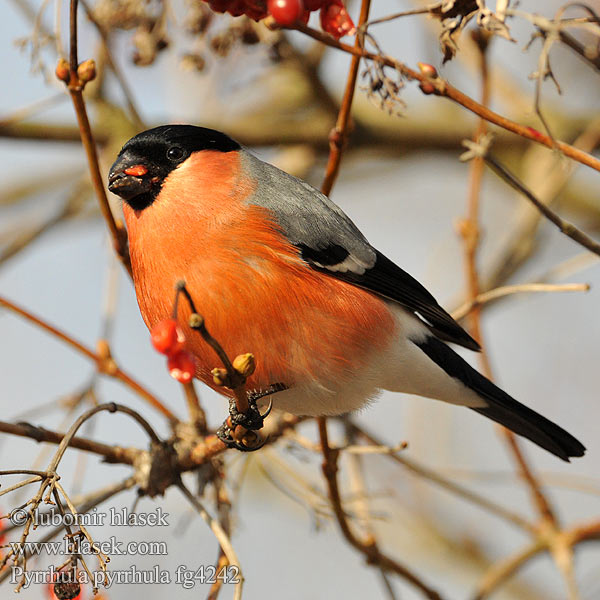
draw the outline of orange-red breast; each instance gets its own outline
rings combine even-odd
[[[560,427],[521,404],[476,371],[445,343],[452,342],[477,351],[479,345],[447,314],[421,284],[370,245],[347,215],[324,195],[306,183],[254,157],[222,132],[186,125],[169,125],[148,130],[127,141],[110,171],[109,189],[123,198],[136,293],[142,315],[149,329],[171,314],[175,283],[183,279],[210,331],[231,357],[250,351],[256,356],[257,367],[248,384],[257,391],[279,383],[289,388],[273,395],[274,407],[302,415],[335,415],[358,409],[383,389],[420,395],[470,407],[564,459],[585,454],[583,445]],[[197,357],[197,377],[214,387],[210,371],[216,365],[213,350],[181,320],[187,338],[186,347]]]

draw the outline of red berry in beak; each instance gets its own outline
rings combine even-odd
[[[123,172],[127,175],[138,177],[144,176],[148,173],[148,169],[143,165],[137,165],[124,169]]]

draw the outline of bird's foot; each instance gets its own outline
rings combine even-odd
[[[229,399],[229,416],[216,433],[220,440],[229,447],[245,452],[259,450],[267,441],[256,432],[263,427],[265,418],[270,414],[272,407],[272,399],[264,413],[260,413],[257,404],[258,400],[287,388],[282,384],[273,384],[265,390],[248,392],[248,409],[244,412],[240,412],[237,408],[235,398]]]

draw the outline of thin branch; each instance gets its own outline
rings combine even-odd
[[[219,342],[208,331],[203,317],[198,312],[192,297],[187,289],[184,281],[179,281],[176,285],[177,293],[175,301],[174,314],[177,315],[177,304],[180,292],[186,299],[192,312],[189,319],[189,324],[191,328],[200,333],[205,342],[213,349],[223,364],[227,373],[229,380],[226,385],[233,392],[238,412],[242,413],[246,413],[249,408],[248,400],[245,388],[246,377],[235,369],[232,362]]]
[[[508,184],[523,195],[549,220],[558,227],[560,231],[585,248],[600,256],[600,243],[594,240],[581,230],[571,223],[563,219],[546,205],[536,198],[534,194],[528,190],[522,182],[495,159],[495,158],[485,154],[484,159],[487,165]]]
[[[119,368],[112,357],[103,356],[93,351],[62,331],[5,298],[0,295],[0,305],[5,307],[53,335],[80,353],[96,363],[98,371],[108,376],[119,380],[138,394],[172,423],[178,420],[176,416],[159,400],[150,392],[126,373]]]
[[[395,454],[388,454],[390,459],[400,464],[416,475],[466,500],[530,533],[536,533],[536,527],[518,514],[472,491],[434,471],[403,455]],[[380,439],[355,423],[351,422],[358,434],[371,444],[379,446],[384,445]]]
[[[503,286],[479,294],[474,298],[466,302],[451,312],[452,316],[455,320],[459,321],[469,314],[474,307],[484,305],[500,298],[516,294],[545,292],[544,293],[585,291],[589,291],[591,285],[584,283],[550,284],[542,283],[528,283]]]
[[[112,402],[93,407],[81,415],[71,426],[60,442],[58,447],[47,469],[50,473],[55,472],[67,448],[70,444],[79,428],[88,420],[99,412],[106,411],[113,413],[118,412],[126,414],[136,420],[146,432],[153,443],[160,443],[160,440],[152,428],[143,417],[129,407]]]
[[[504,583],[510,577],[531,559],[546,549],[546,547],[542,540],[536,539],[522,550],[504,560],[493,565],[484,577],[478,587],[478,590],[472,598],[472,600],[483,600]]]
[[[125,448],[118,446],[105,444],[84,438],[78,437],[72,437],[69,441],[68,446],[103,456],[106,462],[118,464],[134,464],[136,457],[140,454],[140,450],[133,448]],[[66,435],[27,423],[8,423],[0,420],[0,432],[32,439],[38,442],[43,442],[55,444],[60,444]]]
[[[392,14],[381,18],[366,22],[360,29],[366,30],[366,28],[370,26],[387,22],[401,18],[407,16],[426,14],[430,12],[430,8],[418,8],[412,10],[404,11]]]
[[[230,565],[237,567],[239,579],[235,586],[234,600],[241,600],[244,579],[239,561],[227,534],[216,519],[213,519],[200,502],[180,480],[178,486],[183,494],[208,525],[217,539]]]
[[[346,539],[352,546],[365,555],[366,560],[370,564],[376,565],[385,571],[394,572],[418,589],[428,598],[432,600],[441,600],[441,596],[418,577],[405,567],[387,556],[380,551],[374,539],[368,538],[364,541],[357,538],[350,528],[342,504],[337,478],[337,460],[340,453],[329,448],[326,419],[321,417],[317,418],[324,460],[322,466],[323,473],[327,482],[331,504],[339,526],[342,533]]]
[[[400,62],[386,55],[377,54],[345,44],[324,33],[300,24],[297,24],[295,29],[329,46],[350,54],[369,59],[394,69],[408,79],[430,84],[434,87],[433,94],[448,98],[489,122],[525,138],[550,148],[556,148],[570,158],[600,172],[600,160],[566,143],[559,141],[554,142],[550,137],[530,127],[522,125],[498,114],[482,105],[439,77],[431,78],[412,69]]]
[[[83,95],[83,90],[87,81],[82,81],[78,74],[77,41],[77,14],[78,0],[71,0],[70,7],[70,32],[69,79],[67,87],[73,103],[78,122],[82,144],[86,152],[90,174],[95,192],[104,218],[108,227],[113,243],[114,248],[131,277],[132,273],[127,241],[127,234],[123,222],[116,222],[109,204],[100,170],[95,141],[91,129]]]
[[[343,150],[348,141],[351,109],[354,96],[361,57],[356,55],[352,55],[351,62],[348,73],[345,91],[339,111],[335,128],[329,133],[329,156],[324,179],[320,190],[326,195],[330,194],[338,175],[342,156]],[[362,0],[358,26],[360,30],[368,19],[371,0]],[[364,42],[364,35],[358,34],[355,38],[355,48],[362,49]]]
[[[109,43],[108,34],[102,25],[98,21],[88,4],[85,0],[80,0],[90,21],[96,28],[102,40],[104,50],[108,64],[111,69],[121,88],[129,111],[131,114],[135,127],[141,130],[145,129],[145,125],[136,106],[132,91],[130,89],[127,81],[113,57]]]
[[[474,158],[471,168],[471,188],[469,193],[468,206],[467,226],[463,226],[462,232],[465,249],[465,266],[467,274],[467,297],[471,302],[475,301],[479,292],[480,283],[476,258],[479,241],[479,208],[483,161],[487,159],[487,149],[490,137],[485,135],[486,126],[483,118],[479,123],[475,137],[475,142],[465,142],[465,146],[471,150],[465,154],[472,154]],[[557,527],[557,521],[549,502],[545,496],[538,481],[525,458],[514,433],[503,426],[501,429],[521,475],[528,488],[533,501],[543,521],[553,528]],[[480,310],[471,311],[471,324],[472,334],[481,346],[479,360],[483,374],[489,379],[493,379],[492,371],[481,330]],[[482,94],[484,103],[489,102],[488,73],[484,55],[487,45],[482,45],[480,40],[479,48],[482,55],[481,70],[482,82]]]
[[[129,489],[136,485],[136,478],[133,476],[121,481],[91,493],[81,500],[77,510],[80,514],[85,513],[119,493]],[[62,524],[50,531],[40,539],[38,543],[44,543],[56,537],[64,528]],[[12,576],[12,569],[3,569],[0,573],[0,583]],[[25,551],[25,557],[31,556],[31,551]]]

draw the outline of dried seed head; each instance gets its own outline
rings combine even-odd
[[[72,600],[79,595],[81,590],[79,582],[63,582],[59,581],[54,584],[53,588],[54,594],[58,600]]]

